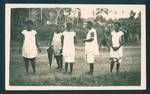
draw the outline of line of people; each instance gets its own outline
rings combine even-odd
[[[72,74],[73,68],[73,66],[75,62],[75,45],[77,41],[76,40],[76,34],[72,28],[73,27],[72,23],[67,23],[66,25],[66,29],[62,32],[61,33],[60,28],[58,25],[56,32],[54,32],[52,41],[50,45],[49,44],[48,54],[50,55],[51,52],[54,52],[54,56],[56,60],[58,66],[57,69],[63,69],[63,62],[65,62],[65,73],[69,72],[68,71],[68,65],[70,65],[70,69],[69,74]],[[31,65],[33,70],[34,75],[36,73],[35,60],[37,56],[39,50],[40,53],[41,51],[38,44],[36,34],[37,36],[37,32],[36,31],[32,29],[33,23],[30,19],[26,23],[26,30],[24,30],[23,29],[22,34],[24,37],[23,45],[22,50],[22,54],[25,64],[26,72],[29,73],[29,64],[31,61]],[[116,64],[116,72],[118,72],[123,54],[123,50],[122,46],[125,42],[124,41],[124,33],[118,29],[121,27],[121,26],[119,22],[115,22],[114,25],[114,29],[111,33],[110,55],[110,72],[112,72],[115,62]],[[87,27],[87,34],[85,39],[83,39],[83,43],[85,43],[85,50],[86,62],[89,63],[89,72],[86,73],[92,75],[93,75],[95,59],[95,56],[99,55],[99,48],[97,40],[97,34],[96,29],[93,28],[93,24],[92,21],[88,21],[87,24],[86,29]],[[52,57],[50,56],[49,55],[49,60],[52,60]]]

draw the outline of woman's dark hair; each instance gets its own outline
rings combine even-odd
[[[29,24],[33,25],[33,21],[31,20],[27,20],[26,23],[26,25]]]
[[[60,25],[56,25],[56,31],[59,31],[60,29]]]
[[[69,23],[66,23],[66,27],[67,29],[71,29],[73,26],[71,22],[67,22]]]
[[[120,28],[121,26],[120,22],[116,22],[113,24],[117,24]]]
[[[93,22],[92,21],[88,21],[87,24],[92,27],[93,27]]]

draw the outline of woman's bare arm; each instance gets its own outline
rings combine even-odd
[[[95,36],[93,32],[91,34],[91,38],[83,40],[83,42],[90,42],[94,40],[94,36]]]

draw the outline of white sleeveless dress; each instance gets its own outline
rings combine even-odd
[[[70,63],[74,63],[75,61],[75,51],[74,38],[76,34],[76,33],[72,31],[73,32],[64,31],[62,35],[64,36],[63,45],[63,52],[62,52],[64,59],[65,62]]]
[[[123,37],[124,33],[121,31],[117,32],[113,31],[111,33],[112,39],[112,43],[113,47],[119,47],[120,45],[120,41],[122,35]],[[118,50],[114,51],[111,47],[110,50],[110,57],[112,58],[116,58],[120,60],[119,62],[121,62],[121,58],[123,55],[123,47],[121,46]]]
[[[35,30],[27,31],[28,30],[24,30],[21,32],[24,36],[24,41],[22,49],[22,56],[26,58],[35,58],[36,57],[38,52],[37,51],[36,40],[35,36],[37,33]]]
[[[85,45],[85,49],[86,59],[88,63],[94,63],[95,61],[95,56],[98,55],[99,55],[99,49],[97,39],[97,34],[96,29],[92,28],[90,31],[89,29],[86,39],[90,39],[91,37],[91,33],[94,33],[94,38],[93,36],[94,40],[90,42],[86,42]]]

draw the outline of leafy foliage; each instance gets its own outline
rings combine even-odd
[[[34,29],[36,29],[38,32],[39,39],[41,42],[48,41],[49,37],[53,36],[51,35],[53,34],[49,32],[54,32],[56,28],[54,27],[58,24],[63,25],[67,22],[72,22],[73,24],[74,30],[77,34],[77,38],[79,45],[81,44],[82,46],[82,40],[85,36],[86,35],[86,31],[85,28],[83,28],[84,23],[89,19],[85,19],[81,18],[81,10],[78,8],[74,9],[70,8],[59,8],[55,7],[57,8],[29,8],[31,9],[26,8],[12,9],[11,18],[11,33],[12,31],[11,38],[12,40],[17,41],[20,39],[20,33],[24,28],[25,30],[25,22],[28,18],[29,19],[33,20],[35,24]],[[136,12],[131,11],[130,13],[130,17],[128,18],[121,18],[118,20],[121,24],[121,30],[125,32],[125,36],[126,42],[127,45],[132,44],[140,42],[141,28],[141,14],[140,12],[136,18],[135,16]],[[96,17],[95,19],[91,19],[94,23],[94,26],[97,30],[98,36],[98,40],[101,46],[102,45],[107,46],[109,43],[109,39],[110,33],[113,29],[113,23],[117,20],[109,19],[108,20],[101,14],[103,13],[107,15],[111,12],[109,9],[105,8],[98,8],[96,13]],[[77,17],[74,16],[77,14]]]

